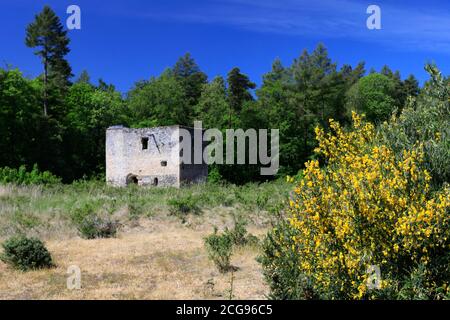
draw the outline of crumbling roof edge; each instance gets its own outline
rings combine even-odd
[[[189,127],[191,126],[178,125],[160,126],[153,127],[137,128],[132,128],[122,125],[115,125],[107,128],[107,130],[120,130],[124,129],[137,130],[156,129],[161,128],[176,128],[195,129],[199,129],[201,128]],[[206,128],[202,128],[203,131]]]

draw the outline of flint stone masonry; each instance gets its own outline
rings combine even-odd
[[[183,184],[205,182],[208,172],[207,164],[184,164],[179,156],[172,156],[180,154],[180,128],[187,129],[194,138],[194,130],[202,130],[176,125],[172,126],[137,129],[133,129],[121,126],[114,126],[107,129],[106,134],[106,180],[109,185],[122,187],[133,183],[143,186],[170,186],[179,187]],[[193,139],[191,139],[191,154],[194,150]],[[202,145],[203,150],[206,145]]]

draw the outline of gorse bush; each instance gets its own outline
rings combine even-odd
[[[219,234],[217,228],[214,228],[214,233],[208,236],[204,240],[206,249],[209,257],[214,263],[220,272],[224,273],[230,271],[232,268],[230,264],[230,259],[232,254],[233,248],[233,240],[228,233]]]
[[[265,238],[262,245],[262,254],[256,259],[263,265],[263,273],[270,288],[269,298],[277,300],[317,299],[319,298],[313,289],[312,282],[302,271],[299,267],[299,254],[293,239],[299,233],[293,228],[292,228],[288,221],[280,220],[274,229],[272,229]]]
[[[423,279],[415,290],[429,299],[442,298],[442,290],[447,290],[450,279],[449,267],[450,259],[449,249],[450,245],[450,189],[446,188],[433,193],[430,186],[431,174],[423,167],[424,155],[419,146],[417,150],[405,151],[399,159],[390,148],[377,142],[373,125],[362,122],[362,118],[353,113],[353,131],[345,132],[337,122],[330,121],[331,133],[325,134],[322,129],[316,128],[318,144],[316,152],[326,159],[327,166],[321,169],[317,160],[309,161],[304,172],[304,178],[295,189],[288,208],[289,222],[274,229],[266,240],[262,262],[271,287],[278,289],[284,284],[299,286],[271,292],[280,296],[313,297],[339,299],[355,299],[385,297],[401,299],[400,292],[405,292],[418,277],[413,274],[420,268]],[[367,268],[373,265],[379,266],[382,276],[380,289],[369,291],[367,285],[368,277]],[[297,270],[289,276],[288,270]]]
[[[26,166],[22,165],[17,169],[10,168],[8,167],[0,168],[0,184],[7,184],[9,183],[21,185],[40,184],[56,184],[61,182],[60,178],[57,177],[48,171],[40,172],[36,164],[31,171],[27,171]]]
[[[7,240],[2,244],[4,252],[0,256],[0,260],[14,267],[23,271],[52,267],[53,265],[52,259],[50,254],[43,243],[39,239],[33,238],[27,238],[23,236],[16,236],[18,237],[13,237]]]

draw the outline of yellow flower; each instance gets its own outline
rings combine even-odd
[[[410,259],[412,264],[419,262],[429,264],[431,249],[438,247],[447,248],[450,237],[450,230],[441,226],[449,226],[450,188],[432,194],[429,185],[431,176],[423,167],[424,152],[404,151],[402,159],[397,159],[393,151],[386,146],[376,144],[374,126],[364,122],[363,117],[353,113],[353,131],[344,131],[336,121],[330,120],[331,133],[325,133],[323,129],[315,128],[318,143],[317,152],[327,158],[327,166],[322,168],[317,160],[306,162],[303,178],[296,187],[290,202],[290,223],[296,234],[292,248],[298,252],[299,266],[304,274],[312,278],[319,287],[333,286],[349,293],[349,297],[358,298],[368,297],[366,282],[366,264],[394,264],[399,257]],[[388,285],[389,281],[383,281],[383,285]]]

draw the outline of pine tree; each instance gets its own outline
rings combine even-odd
[[[417,97],[420,91],[419,84],[417,80],[414,75],[410,74],[407,79],[405,79],[403,83],[404,91],[406,97],[410,96]]]
[[[390,66],[384,65],[381,70],[380,73],[392,79],[394,78],[394,74],[393,71],[388,67]]]
[[[279,81],[283,79],[286,75],[287,70],[284,68],[279,58],[276,58],[272,64],[272,70],[268,73],[263,76],[263,81],[266,82],[270,82]]]
[[[194,60],[189,52],[183,56],[178,59],[173,68],[173,72],[176,77],[183,78],[187,78],[192,75],[200,71],[199,67]]]
[[[354,84],[361,78],[363,77],[366,71],[365,70],[365,62],[359,62],[357,66],[354,68],[350,65],[344,64],[341,69],[340,73],[346,85],[347,90],[350,87]]]
[[[90,84],[90,77],[89,73],[85,70],[83,70],[76,81],[74,82],[77,83],[81,83]]]
[[[48,113],[49,87],[57,89],[66,89],[69,84],[69,78],[72,77],[70,64],[63,58],[71,51],[68,47],[70,40],[67,36],[67,31],[63,30],[63,26],[55,12],[49,6],[45,6],[42,12],[35,16],[35,20],[27,26],[25,44],[31,48],[38,48],[35,54],[41,57],[44,68],[43,83],[44,81],[43,92],[43,103],[44,107],[43,112],[46,117]]]
[[[233,111],[239,113],[241,110],[244,102],[253,100],[253,96],[248,90],[256,88],[256,84],[250,81],[249,77],[246,75],[241,73],[239,68],[235,67],[228,74],[227,83],[228,81],[228,98],[230,110],[230,128],[231,126],[231,115]]]
[[[98,81],[98,85],[97,87],[100,91],[111,92],[115,92],[116,90],[115,86],[113,84],[109,84],[104,81],[104,80],[100,78]]]
[[[176,63],[173,68],[173,74],[177,80],[181,83],[188,99],[188,103],[191,108],[197,104],[200,97],[203,85],[207,83],[207,75],[201,71],[199,67],[191,56],[190,53],[186,53],[184,56],[180,57]]]

